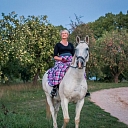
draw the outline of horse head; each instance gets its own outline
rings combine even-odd
[[[75,47],[75,52],[72,62],[72,64],[75,64],[73,65],[79,69],[83,69],[84,66],[85,68],[86,63],[89,59],[89,46],[88,48],[89,40],[89,36],[86,36],[84,40],[80,40],[80,38],[78,35],[76,38],[76,43],[78,44],[76,48]]]

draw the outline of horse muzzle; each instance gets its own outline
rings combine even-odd
[[[77,64],[78,69],[83,69],[85,61],[85,60],[82,56],[78,56],[80,57],[77,57],[76,66]]]

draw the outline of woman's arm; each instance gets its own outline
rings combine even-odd
[[[62,61],[62,58],[57,56],[54,56],[54,59],[58,61]]]

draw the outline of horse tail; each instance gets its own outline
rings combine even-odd
[[[46,100],[46,117],[47,119],[51,119],[51,114],[50,107],[47,101],[47,98]]]

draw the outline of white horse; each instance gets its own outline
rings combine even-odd
[[[71,65],[65,75],[59,86],[58,95],[55,97],[51,97],[50,92],[51,94],[52,86],[51,88],[48,84],[47,76],[48,76],[47,72],[44,74],[42,82],[43,88],[44,92],[45,91],[47,101],[46,99],[47,105],[47,117],[50,117],[50,113],[51,113],[53,120],[53,128],[57,128],[57,113],[59,110],[60,105],[61,105],[63,113],[64,121],[62,128],[66,128],[66,126],[69,121],[68,104],[69,102],[73,102],[76,103],[76,109],[75,124],[75,128],[77,128],[79,127],[80,117],[80,113],[84,103],[84,99],[87,91],[87,84],[86,80],[84,76],[85,72],[86,62],[88,61],[89,57],[89,48],[88,46],[89,42],[89,38],[90,37],[86,36],[84,41],[81,41],[79,37],[77,35],[76,40],[77,44],[78,42],[77,48],[76,46],[74,57],[73,57]]]

